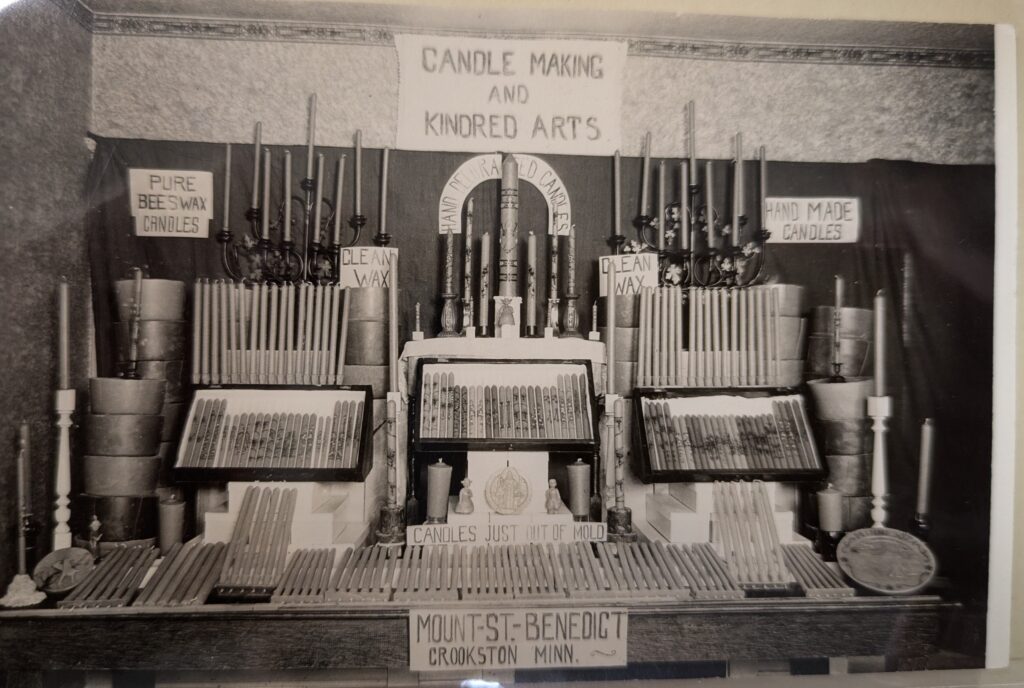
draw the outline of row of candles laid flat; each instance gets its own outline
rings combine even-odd
[[[559,375],[554,385],[455,385],[453,373],[432,373],[424,376],[420,415],[420,436],[424,438],[474,439],[495,438],[542,439],[590,439],[593,435],[586,378],[583,374]]]

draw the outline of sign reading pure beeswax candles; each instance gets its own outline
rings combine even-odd
[[[136,236],[160,237],[208,238],[209,224],[213,216],[213,173],[208,171],[197,171],[138,169],[129,169],[129,188],[131,213],[135,220]]]
[[[398,149],[484,152],[503,151],[593,155],[610,155],[620,144],[622,86],[627,44],[620,41],[494,39],[396,34],[395,39],[399,60]]]

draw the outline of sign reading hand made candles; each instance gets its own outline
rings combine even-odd
[[[135,220],[136,236],[161,237],[206,238],[209,234],[209,223],[213,216],[213,173],[208,171],[194,171],[143,169],[129,169],[129,188],[131,213]]]
[[[860,223],[860,209],[859,198],[788,197],[768,197],[766,201],[766,228],[771,234],[768,243],[818,243],[823,244],[854,243],[859,239]]]
[[[627,44],[619,41],[493,39],[402,34],[394,36],[399,59],[399,94],[397,148],[412,150],[490,152],[497,150],[585,155],[610,155],[620,144],[622,86]]]

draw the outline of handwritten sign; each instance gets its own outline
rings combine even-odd
[[[577,607],[570,608],[464,609],[411,609],[409,615],[410,669],[414,671],[455,671],[469,669],[503,669],[522,668],[626,666],[628,613],[625,609]]]
[[[497,150],[545,152],[580,155],[611,155],[620,145],[622,86],[627,44],[621,41],[495,39],[401,34],[394,36],[399,60],[399,88],[397,148],[411,150],[489,152]]]
[[[607,296],[607,287],[609,267],[614,261],[616,271],[616,295],[623,295],[639,294],[643,287],[658,287],[658,259],[656,253],[628,253],[619,255],[603,256],[599,258],[600,277],[599,282],[599,297]]]
[[[340,263],[339,280],[342,287],[391,287],[390,279],[392,266],[397,255],[397,249],[381,247],[345,247],[340,250]]]
[[[516,544],[605,541],[608,537],[606,524],[598,522],[577,522],[565,523],[516,521],[512,519],[503,519],[499,522],[482,523],[419,525],[407,527],[407,540],[412,545],[460,544]]]
[[[462,210],[469,193],[483,181],[501,179],[501,155],[492,153],[473,157],[460,165],[443,187],[438,206],[438,220],[439,234],[443,235],[449,233],[460,234],[462,230]],[[548,210],[547,233],[567,236],[571,225],[571,203],[566,187],[557,172],[543,159],[531,155],[516,154],[519,172],[519,179],[533,185],[544,197]]]
[[[208,171],[192,171],[141,169],[129,169],[129,189],[131,214],[135,219],[136,236],[165,237],[208,238],[209,224],[213,214],[213,173]]]
[[[823,244],[854,243],[858,240],[860,231],[860,207],[859,198],[777,197],[768,197],[766,201],[766,228],[771,234],[768,243],[814,243]]]

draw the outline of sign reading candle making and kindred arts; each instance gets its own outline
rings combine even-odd
[[[860,208],[859,197],[768,197],[766,201],[766,228],[771,234],[768,243],[810,243],[823,244],[854,243],[859,239],[860,225]]]
[[[141,169],[131,168],[129,172],[129,189],[131,214],[135,219],[136,236],[155,237],[206,238],[209,234],[209,224],[213,216],[213,173],[208,171]]]
[[[414,671],[458,671],[482,669],[625,666],[627,661],[628,610],[599,607],[552,607],[548,608],[485,609],[411,609],[409,615],[410,669]]]
[[[620,145],[622,86],[627,44],[620,41],[495,39],[402,34],[394,36],[399,59],[399,97],[397,143],[399,149],[481,152],[504,151],[586,155],[611,155]]]

